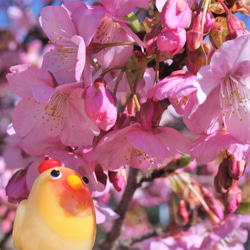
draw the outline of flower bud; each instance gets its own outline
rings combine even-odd
[[[238,207],[241,202],[242,198],[242,193],[241,189],[237,186],[237,180],[224,195],[223,193],[223,198],[225,209],[227,213],[231,213],[235,212],[235,211]]]
[[[220,165],[217,173],[214,179],[214,185],[217,192],[222,194],[223,193],[227,192],[227,191],[232,185],[232,181],[233,181],[232,177],[228,174],[228,171],[230,163],[231,158],[224,158]]]
[[[171,30],[163,29],[157,39],[157,46],[160,51],[167,54],[169,56],[173,56],[180,52],[183,47],[184,47],[186,40],[186,31],[183,29]]]
[[[115,103],[115,98],[114,98],[112,93],[107,89],[106,90],[106,85],[103,79],[102,78],[98,78],[94,83],[93,85],[88,87],[85,92],[84,97],[84,99],[85,111],[89,118],[95,122],[102,130],[107,131],[115,124],[117,117],[117,111]]]
[[[132,98],[130,98],[127,102],[125,106],[123,111],[120,113],[118,115],[116,123],[113,129],[121,129],[126,127],[129,126],[134,119],[135,109],[136,109],[135,104]]]
[[[195,50],[199,48],[203,40],[203,35],[201,29],[201,20],[200,15],[197,15],[193,20],[190,30],[187,33],[187,44],[189,48],[191,51]]]
[[[168,0],[163,7],[161,13],[161,22],[164,26],[170,30],[175,30],[179,28],[184,29],[188,27],[190,23],[191,19],[191,11],[186,0]]]
[[[22,200],[27,198],[29,194],[29,191],[27,187],[26,180],[27,168],[25,169],[21,169],[14,173],[13,175],[9,181],[6,187],[6,194],[8,197],[8,201],[12,203],[16,203],[22,201]]]
[[[185,200],[181,199],[178,205],[175,217],[177,224],[181,226],[185,226],[189,221],[189,215],[186,204]]]
[[[225,17],[216,17],[215,22],[215,23],[212,28],[209,34],[209,37],[212,44],[217,50],[223,42],[225,42],[228,31],[226,19]]]
[[[230,16],[229,14],[227,17],[228,33],[226,37],[226,41],[228,40],[232,40],[244,34],[246,34],[250,32],[243,26],[245,26],[243,22],[238,19],[235,15],[230,12]]]
[[[207,188],[203,187],[202,186],[201,190],[204,197],[204,199],[210,210],[209,217],[209,218],[213,218],[212,221],[222,221],[224,217],[223,207],[219,200],[214,197],[214,196]],[[215,220],[215,215],[218,218],[216,219]]]
[[[209,43],[203,43],[203,45],[204,51],[207,56],[209,56],[209,55],[211,51],[211,44]]]
[[[186,60],[187,66],[189,70],[192,74],[196,74],[202,66],[208,65],[207,64],[207,57],[202,45],[196,50],[192,51],[187,48],[187,56]]]
[[[151,126],[157,125],[159,122],[161,117],[162,111],[162,110],[161,106],[159,102],[155,102],[150,100],[146,100],[148,101],[146,102],[141,105],[140,116],[140,120],[143,128],[149,130],[153,127]]]
[[[231,12],[222,0],[219,0],[220,3],[223,7],[227,15],[227,19],[228,33],[226,37],[226,41],[228,40],[232,40],[239,36],[244,34],[249,33],[244,26],[243,28],[241,21],[233,14]]]
[[[124,169],[121,169],[117,171],[109,171],[108,173],[110,182],[112,183],[115,189],[119,192],[123,189],[126,184],[126,169],[122,168]]]
[[[243,174],[245,170],[246,166],[246,162],[244,160],[240,161],[234,160],[236,159],[231,159],[228,170],[228,173],[233,179],[237,180],[241,179],[240,178]]]

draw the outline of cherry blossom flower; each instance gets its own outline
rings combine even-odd
[[[61,6],[47,6],[41,10],[40,24],[46,34],[55,47],[45,54],[43,63],[42,68],[48,70],[54,74],[57,80],[61,83],[78,81],[82,80],[82,75],[85,64],[86,56],[86,48],[85,43],[82,37],[77,34],[76,29],[65,8]]]
[[[240,143],[240,142],[230,135],[229,131],[224,130],[220,130],[212,133],[208,135],[204,135],[200,137],[194,141],[191,147],[191,154],[196,160],[200,164],[206,163],[214,160],[218,157],[228,157],[232,154],[233,158],[239,161],[243,159],[248,159],[248,155],[249,145]]]
[[[170,76],[166,77],[159,82],[151,88],[149,90],[147,94],[148,99],[149,98],[153,98],[154,101],[162,100],[166,98],[168,98],[178,114],[183,114],[185,107],[189,101],[189,99],[194,97],[192,95],[196,92],[196,88],[193,84],[194,79],[195,81],[196,76],[186,71],[182,70],[178,71],[174,71]]]
[[[249,48],[250,44],[250,34],[245,34],[233,40],[223,43],[219,49],[212,57],[210,65],[202,67],[198,72],[196,82],[194,83],[198,90],[197,92],[198,102],[194,107],[187,120],[184,116],[184,121],[191,130],[195,133],[199,133],[204,132],[209,134],[220,128],[223,123],[228,132],[236,139],[243,143],[250,143],[250,105],[249,101],[250,93],[249,78],[250,52]]]
[[[14,110],[13,119],[13,125],[17,134],[22,137],[28,136],[36,141],[59,137],[62,143],[72,147],[91,144],[94,136],[95,135],[99,134],[99,130],[96,126],[87,116],[84,111],[84,102],[82,98],[83,91],[82,82],[62,85],[60,85],[54,88],[51,76],[48,72],[28,65],[19,65],[11,68],[11,73],[7,76],[11,87],[19,96],[23,97]],[[40,132],[42,128],[43,133]]]
[[[119,22],[110,17],[105,15],[101,20],[101,21],[96,34],[94,37],[93,42],[102,44],[117,43],[132,42],[131,34],[134,38],[134,36],[131,30],[127,27],[125,23],[121,21]],[[127,62],[131,55],[133,50],[133,45],[124,45],[120,44],[123,46],[116,46],[108,48],[105,48],[96,54],[95,56],[100,64],[105,68],[111,68],[115,66],[123,66]]]
[[[126,165],[131,165],[131,167],[147,170],[153,167],[160,168],[168,156],[178,152],[186,154],[189,152],[190,142],[183,136],[174,129],[160,126],[154,127],[149,130],[143,129],[142,124],[136,123],[123,129],[110,132],[105,136],[101,140],[96,147],[95,152],[96,160],[103,164],[104,168],[110,170],[116,170]]]
[[[243,244],[247,241],[248,232],[240,226],[243,222],[244,224],[244,219],[245,220],[249,221],[248,216],[242,215],[231,215],[233,216],[229,216],[223,221],[222,221],[220,225],[211,232],[207,232],[207,236],[204,239],[200,247],[200,249],[220,249],[225,250],[230,249],[241,250],[245,249]]]

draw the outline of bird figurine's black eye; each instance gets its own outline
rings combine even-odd
[[[50,178],[53,179],[57,179],[61,178],[62,174],[58,169],[53,169],[50,174]]]
[[[83,180],[85,184],[88,184],[89,182],[88,178],[85,176],[81,178],[83,179],[81,180]]]

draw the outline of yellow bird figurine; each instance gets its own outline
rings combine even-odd
[[[39,167],[40,174],[34,183],[28,198],[29,199],[21,201],[17,209],[14,223],[13,234],[13,238],[14,246],[20,250],[89,250],[93,248],[95,237],[96,226],[94,205],[88,189],[84,182],[89,182],[85,176],[82,180],[80,175],[73,170],[68,168],[62,167],[59,161],[54,159],[50,159],[43,162]]]

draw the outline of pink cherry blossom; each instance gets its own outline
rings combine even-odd
[[[132,34],[132,31],[128,32],[129,29],[124,22],[118,22],[110,17],[104,16],[101,21],[96,34],[93,40],[94,43],[101,43],[101,44],[105,43],[107,44],[112,43],[133,42],[132,38],[128,35]],[[127,62],[131,55],[133,50],[133,45],[123,45],[121,46],[115,46],[110,48],[106,48],[95,54],[95,56],[100,64],[105,68],[111,68],[115,66],[123,66]]]
[[[101,6],[92,6],[92,7],[80,2],[70,2],[66,1],[66,6],[69,11],[76,28],[79,35],[84,39],[86,46],[90,46],[87,49],[88,54],[92,54],[91,47],[94,44],[101,44],[118,43],[131,42],[136,41],[143,49],[143,44],[141,40],[132,31],[127,25],[128,21],[120,18],[119,14],[111,13]],[[103,48],[100,45],[97,53],[93,53],[98,61],[102,67],[107,68],[111,68],[118,65],[123,66],[131,56],[133,49],[133,45],[121,45],[119,46],[115,46],[101,49]],[[122,5],[122,2],[116,1],[113,5],[114,7],[117,3]],[[142,4],[146,0],[141,0]],[[116,9],[119,13],[120,9]],[[113,4],[108,4],[109,7]]]
[[[229,131],[223,130],[219,130],[221,131],[216,131],[208,135],[204,135],[195,140],[191,147],[191,155],[195,158],[197,162],[201,164],[209,162],[215,160],[218,156],[227,157],[227,152],[232,155],[235,159],[239,161],[247,158],[249,147],[249,145],[240,143],[240,142],[230,135]]]
[[[107,169],[112,171],[117,170],[123,166],[127,165],[131,165],[131,167],[147,170],[152,167],[158,168],[161,167],[164,162],[169,155],[179,152],[186,154],[189,152],[190,142],[183,136],[174,129],[160,126],[154,127],[149,130],[144,130],[141,124],[136,123],[123,129],[114,131],[109,133],[105,136],[102,139],[98,144],[95,150],[95,158]]]
[[[51,42],[56,46],[44,55],[44,59],[42,67],[43,69],[48,70],[54,74],[57,80],[61,83],[78,81],[82,80],[82,75],[85,64],[86,56],[86,48],[85,43],[82,37],[77,35],[76,29],[65,8],[61,6],[48,6],[43,8],[41,12],[40,22],[41,26]]]
[[[110,207],[103,203],[99,201],[94,200],[95,211],[96,217],[96,222],[97,224],[101,224],[107,220],[111,219],[113,220],[119,218],[119,215],[113,211]]]
[[[140,249],[151,250],[157,249],[162,250],[170,250],[174,249],[183,250],[196,250],[200,249],[199,247],[202,241],[202,237],[195,233],[188,232],[184,233],[181,233],[171,236],[165,238],[157,237],[153,237],[149,239],[142,242],[142,243],[138,244],[140,247]]]
[[[99,131],[95,124],[88,118],[84,111],[84,102],[82,98],[83,91],[82,82],[62,85],[53,88],[52,78],[48,72],[26,65],[11,67],[11,73],[7,75],[8,80],[12,89],[23,98],[17,105],[15,108],[13,116],[13,125],[17,134],[23,137],[28,136],[36,141],[59,137],[62,143],[73,147],[84,144],[87,145],[92,143],[93,136],[99,134]],[[40,132],[42,128],[43,133]]]
[[[66,0],[64,1],[66,9],[72,19],[72,21],[75,27],[77,34],[83,38],[85,42],[86,46],[88,46],[93,38],[96,32],[101,20],[105,14],[105,9],[101,6],[97,5],[91,6],[88,5],[83,2],[77,1],[68,1]]]
[[[190,129],[196,133],[200,133],[204,131],[206,133],[211,133],[218,129],[223,124],[228,132],[236,139],[243,143],[250,143],[250,102],[249,104],[250,91],[249,80],[250,74],[248,69],[250,64],[250,49],[250,35],[246,34],[235,39],[222,44],[218,51],[213,54],[210,65],[202,67],[198,72],[195,84],[198,89],[197,93],[198,103],[193,109],[188,117],[184,117],[184,121]]]
[[[183,114],[185,107],[196,91],[196,87],[193,85],[194,79],[195,81],[196,76],[186,71],[182,70],[172,73],[170,76],[166,77],[159,82],[155,85],[148,91],[147,96],[149,98],[153,98],[154,101],[162,100],[166,98],[168,98],[178,114]]]
[[[236,250],[236,249],[243,250],[245,249],[243,244],[247,241],[248,234],[247,230],[243,229],[241,226],[245,219],[249,220],[248,219],[246,215],[231,215],[233,216],[229,216],[223,221],[221,223],[217,228],[214,228],[214,230],[210,231],[204,239],[200,247],[200,249],[220,249],[225,250],[229,249]]]

